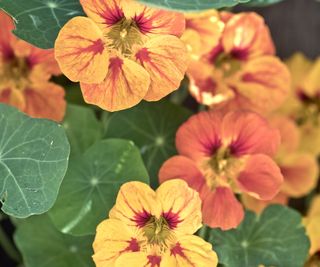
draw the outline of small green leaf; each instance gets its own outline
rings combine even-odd
[[[38,47],[46,49],[52,48],[59,31],[65,23],[73,17],[83,15],[83,10],[78,0],[4,0],[0,0],[0,8],[5,11],[13,17],[17,28],[14,31],[15,35],[24,40]]]
[[[260,216],[248,211],[244,220],[237,229],[226,231],[222,231],[218,229],[211,229],[210,241],[213,245],[214,250],[217,252],[220,263],[228,267],[256,267],[260,265],[286,267],[302,267],[307,257],[310,244],[309,240],[305,233],[305,229],[302,224],[300,214],[290,208],[278,205],[274,205],[267,208]]]
[[[148,175],[138,150],[131,141],[116,139],[110,139],[97,142],[85,152],[83,156],[75,159],[71,159],[68,171],[63,183],[55,206],[50,210],[49,214],[56,227],[64,233],[76,235],[83,235],[94,234],[97,226],[102,220],[106,219],[109,211],[114,204],[120,187],[123,183],[130,181],[141,181],[147,183],[149,182]]]
[[[12,216],[22,218],[35,214],[40,214],[49,210],[55,202],[59,188],[67,169],[70,147],[63,128],[59,125],[51,121],[42,119],[33,119],[27,116],[15,109],[0,103],[0,199],[3,204],[2,209],[4,212]]]
[[[244,3],[249,1],[251,0],[138,0],[142,3],[156,7],[160,8],[180,11],[189,12],[193,11],[198,11],[210,9],[216,9],[235,6],[236,5],[240,3]]]
[[[245,5],[249,6],[260,7],[276,4],[281,2],[285,0],[252,0]]]
[[[175,144],[175,135],[178,128],[191,114],[190,111],[167,101],[163,101],[155,103],[150,103],[144,102],[137,106],[129,110],[118,112],[111,116],[108,122],[108,126],[106,130],[106,137],[115,137],[128,139],[133,141],[139,148],[151,178],[151,183],[154,188],[158,186],[158,171],[164,161],[176,153]]]
[[[86,151],[89,147],[102,138],[102,124],[98,120],[95,115],[93,110],[89,108],[75,105],[68,104],[66,115],[62,124],[66,131],[71,148],[71,156],[80,155]]]
[[[93,267],[94,265],[92,260],[93,250],[92,251],[93,236],[77,237],[72,236],[60,233],[52,224],[49,218],[45,214],[40,216],[35,216],[24,221],[19,224],[18,229],[15,234],[14,240],[22,254],[24,259],[24,263],[26,267]]]

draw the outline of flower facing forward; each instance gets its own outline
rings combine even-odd
[[[211,107],[227,107],[231,109],[243,108],[259,112],[269,112],[280,106],[285,99],[290,87],[290,76],[286,67],[279,59],[274,56],[275,52],[274,46],[268,29],[264,22],[263,18],[254,13],[246,13],[234,14],[223,12],[218,13],[208,12],[197,16],[187,17],[187,24],[186,33],[182,38],[185,42],[191,55],[192,61],[187,72],[190,82],[190,92],[196,98],[198,102]],[[209,42],[211,46],[211,50],[203,55],[203,51],[207,51],[204,45],[207,47]],[[212,25],[209,30],[198,25]],[[208,38],[208,31],[210,31],[211,37],[216,37],[215,40]],[[197,56],[197,51],[201,52]],[[202,42],[197,41],[199,38]]]
[[[131,0],[80,0],[82,6],[88,17],[76,17],[70,20],[61,30],[55,44],[55,55],[64,74],[73,81],[80,81],[82,92],[86,102],[97,105],[106,110],[115,111],[132,107],[144,99],[148,101],[157,101],[178,88],[187,68],[187,55],[185,46],[179,38],[185,27],[185,20],[182,14],[150,8],[137,3]]]
[[[201,226],[201,201],[197,192],[188,187],[184,181],[180,180],[172,180],[162,184],[155,192],[148,185],[138,182],[130,182],[123,185],[120,190],[115,205],[109,213],[109,219],[105,220],[98,226],[94,244],[94,254],[93,258],[97,267],[125,267],[129,266],[140,267],[198,267],[217,266],[217,258],[216,253],[212,251],[212,246],[199,237],[193,235]]]
[[[279,192],[283,179],[279,168],[271,158],[274,154],[280,142],[279,132],[269,126],[267,122],[258,115],[250,112],[230,112],[225,115],[217,111],[203,112],[193,116],[179,128],[176,137],[176,146],[180,155],[172,157],[164,163],[160,170],[159,177],[161,182],[174,178],[180,178],[186,180],[190,186],[198,191],[202,200],[202,210],[204,223],[212,227],[219,227],[225,230],[238,226],[242,220],[244,215],[243,208],[233,193],[245,193],[262,200],[270,200]]]
[[[52,75],[56,75],[60,73],[59,67],[54,59],[54,55],[52,50],[43,50],[35,47],[15,37],[12,32],[14,25],[12,19],[0,10],[0,102],[5,103],[16,107],[22,111],[33,117],[46,118],[58,121],[62,121],[65,111],[66,104],[64,98],[64,92],[63,88],[49,81]]]

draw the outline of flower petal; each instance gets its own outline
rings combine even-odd
[[[218,265],[218,260],[217,255],[212,249],[212,245],[206,242],[198,236],[190,235],[186,235],[178,238],[178,242],[172,246],[171,250],[165,254],[161,263],[161,266],[166,267],[173,267],[171,266],[180,267],[195,267],[193,266],[202,267],[208,267],[206,266],[215,267]]]
[[[0,26],[1,24],[0,31],[0,60],[9,58],[13,55],[13,51],[12,50],[11,45],[15,38],[12,32],[13,31],[15,27],[12,18],[4,12],[5,11],[0,10]]]
[[[141,247],[141,243],[145,242],[144,238],[137,231],[133,231],[126,225],[122,221],[111,219],[109,219],[102,222],[98,225],[95,240],[93,244],[94,252],[93,259],[97,267],[114,266],[115,262],[121,255],[132,252],[136,252],[140,251]],[[121,231],[118,230],[121,229]]]
[[[171,229],[179,232],[185,234],[192,234],[198,230],[201,226],[202,217],[201,212],[201,201],[198,193],[194,190],[188,187],[187,183],[182,180],[176,179],[167,181],[160,185],[156,192],[158,202],[160,202],[162,206],[162,214],[166,219]]]
[[[203,205],[202,210],[204,223],[208,225],[213,228],[219,227],[223,230],[228,230],[232,228],[236,228],[240,224],[244,217],[244,212],[242,207],[240,203],[236,198],[234,194],[230,188],[224,187],[217,187],[214,192],[209,192],[205,199],[203,201]]]
[[[239,156],[248,154],[261,153],[266,154],[271,156],[275,154],[279,146],[280,142],[280,135],[278,130],[273,128],[269,126],[268,122],[259,115],[255,113],[251,112],[243,111],[237,111],[233,112],[229,112],[223,119],[222,128],[222,141],[224,145],[230,147],[232,155],[239,157]]]
[[[164,35],[165,36],[160,36],[150,39],[136,54],[137,61],[147,70],[150,75],[151,81],[150,87],[145,97],[145,100],[150,101],[156,101],[164,97],[179,87],[181,81],[184,77],[188,64],[187,65],[188,57],[186,48],[181,40],[174,36]]]
[[[194,115],[187,120],[178,130],[176,136],[176,145],[178,152],[182,155],[190,158],[196,161],[200,161],[204,158],[211,157],[215,151],[220,145],[220,129],[223,117],[222,113],[216,112],[201,112],[201,113]]]
[[[103,109],[110,111],[116,111],[129,108],[139,103],[146,94],[150,83],[150,78],[148,73],[138,64],[131,60],[124,58],[114,57],[110,59],[109,70],[106,78],[102,83],[92,84],[81,83],[81,87],[84,98],[87,103],[93,104],[97,105]]]
[[[283,182],[283,177],[281,173],[279,168],[271,158],[265,155],[261,154],[257,154],[247,158],[246,163],[244,170],[240,172],[237,181],[239,188],[244,192],[256,198],[264,200],[270,200],[276,196],[280,189]]]
[[[126,267],[130,266],[139,267],[162,267],[162,257],[157,255],[149,254],[145,252],[136,252],[132,253],[126,253],[121,255],[117,260],[114,266],[115,267]]]
[[[129,226],[142,228],[149,219],[151,215],[157,215],[161,213],[161,209],[159,204],[156,200],[156,193],[147,185],[143,183],[139,182],[128,182],[121,186],[120,190],[117,197],[115,206],[111,210],[109,214],[110,219],[116,219],[120,220]]]
[[[98,83],[103,81],[106,76],[108,69],[107,69],[109,57],[108,50],[105,48],[103,38],[103,33],[91,19],[84,17],[75,17],[66,23],[60,31],[55,43],[55,56],[63,73],[71,80],[76,82],[79,81],[89,83]]]

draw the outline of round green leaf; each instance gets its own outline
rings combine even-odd
[[[305,233],[305,229],[302,224],[300,214],[293,210],[287,207],[278,205],[273,205],[264,210],[262,214],[258,216],[251,212],[247,212],[244,220],[237,229],[226,231],[222,231],[218,229],[211,229],[210,241],[213,245],[214,250],[217,252],[220,263],[228,267],[256,267],[260,265],[286,267],[302,267],[307,257],[310,244],[309,240]]]
[[[92,267],[94,266],[92,259],[93,249],[92,251],[93,236],[77,237],[63,234],[55,228],[49,218],[45,214],[40,216],[35,216],[20,223],[14,237],[15,242],[22,254],[24,259],[24,265],[27,267]]]
[[[134,108],[116,113],[110,117],[108,112],[109,119],[103,123],[107,123],[106,137],[117,137],[132,140],[139,148],[151,178],[151,185],[155,188],[158,184],[158,171],[164,161],[176,153],[175,144],[175,135],[178,128],[191,114],[190,111],[180,106],[173,104],[168,101],[162,101],[155,103],[150,103],[144,102]]]
[[[76,16],[80,16],[84,14],[81,6],[78,0],[10,0],[0,0],[0,8],[5,11],[13,17],[17,28],[14,31],[15,35],[24,40],[38,47],[46,49],[52,48],[59,31],[67,21]]]
[[[2,210],[6,213],[12,216],[22,218],[35,214],[40,214],[49,210],[55,202],[59,188],[67,169],[70,147],[63,128],[59,125],[51,121],[42,119],[34,119],[25,115],[14,108],[1,104],[0,105],[0,198],[2,205]]]
[[[49,214],[56,227],[60,229],[63,233],[69,233],[75,235],[81,235],[94,234],[97,226],[102,220],[106,219],[109,211],[114,204],[120,187],[123,183],[130,181],[140,181],[148,183],[148,175],[138,150],[131,141],[116,139],[110,139],[98,142],[86,151],[83,156],[75,159],[71,159],[68,171],[63,183],[55,206],[50,210]]]

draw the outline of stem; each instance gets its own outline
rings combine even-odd
[[[1,227],[0,228],[0,244],[9,257],[16,262],[19,263],[21,262],[21,257],[20,255],[14,246],[5,233]]]

